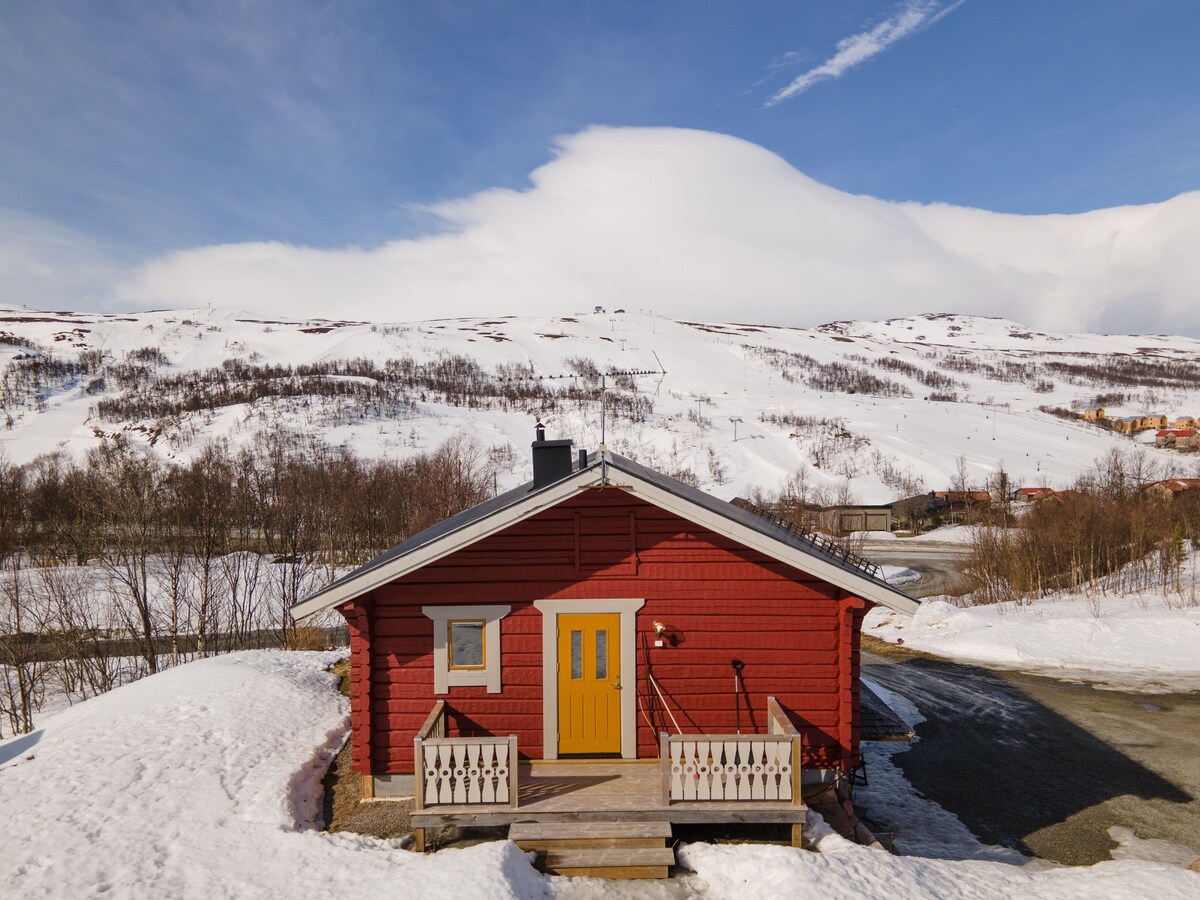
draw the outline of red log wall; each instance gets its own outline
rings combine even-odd
[[[522,756],[542,756],[542,614],[531,605],[537,599],[645,598],[637,617],[638,756],[656,756],[658,732],[675,730],[647,676],[650,671],[684,732],[731,733],[735,727],[733,658],[743,659],[742,730],[766,732],[766,696],[773,695],[792,712],[804,735],[805,766],[857,766],[858,638],[864,605],[828,584],[651,505],[620,489],[594,489],[342,606],[351,631],[355,771],[375,774],[412,772],[413,737],[437,699],[445,699],[452,712],[448,734],[516,733]],[[513,611],[501,621],[503,693],[489,695],[484,687],[452,687],[447,695],[433,695],[432,621],[421,613],[422,605],[510,603]],[[655,648],[654,620],[665,622],[681,635],[678,646]]]

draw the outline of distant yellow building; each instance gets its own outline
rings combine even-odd
[[[1105,419],[1105,411],[1103,408],[1087,409],[1082,414],[1083,419],[1091,421]]]
[[[1195,428],[1197,424],[1196,419],[1190,416],[1181,416],[1172,421],[1171,427],[1175,429],[1186,429]]]

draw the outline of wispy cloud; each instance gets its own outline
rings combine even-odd
[[[948,3],[943,0],[906,0],[895,14],[871,28],[840,40],[835,54],[823,63],[803,73],[768,99],[765,105],[769,107],[802,93],[818,83],[837,78],[850,69],[881,53],[902,39],[924,30],[966,2],[962,0]]]

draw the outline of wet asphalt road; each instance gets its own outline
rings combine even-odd
[[[919,792],[954,813],[980,840],[1067,864],[1089,864],[1110,858],[1109,826],[1123,824],[1142,838],[1162,838],[1200,851],[1200,697],[1196,694],[1141,694],[1120,692],[1014,672],[1000,672],[926,657],[866,638],[862,657],[863,675],[911,700],[927,720],[916,727],[919,740],[893,760]]]
[[[968,590],[970,582],[961,570],[968,551],[967,546],[955,545],[918,544],[898,541],[881,544],[866,544],[862,552],[875,563],[905,566],[921,574],[921,581],[901,586],[904,591],[917,598],[947,594],[959,594]]]

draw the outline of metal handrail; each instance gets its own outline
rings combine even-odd
[[[742,507],[790,533],[796,537],[807,541],[823,552],[834,557],[876,579],[881,580],[882,568],[859,554],[851,550],[848,546],[832,537],[809,528],[800,526],[775,512],[747,501]]]

